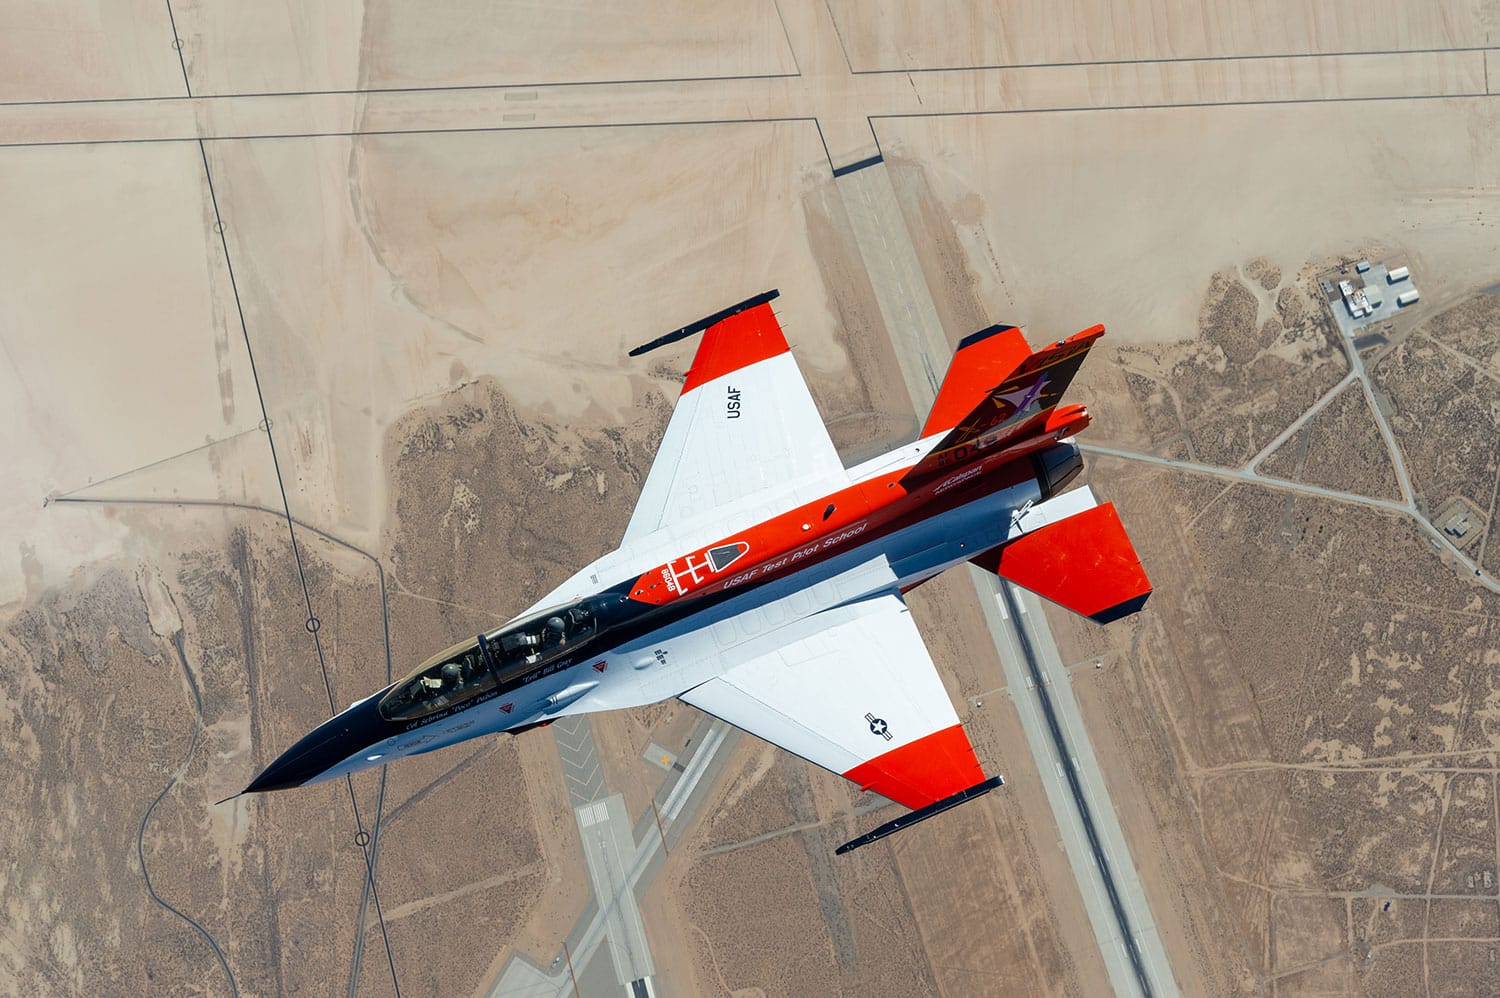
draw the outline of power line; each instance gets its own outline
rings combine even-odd
[[[315,614],[274,440],[272,425],[265,402],[231,259],[204,141],[199,138],[198,143],[215,218],[215,228],[218,232],[260,408],[282,502],[283,511],[307,613],[305,625],[313,639],[331,716],[336,713],[335,700],[320,637],[321,622]],[[397,998],[401,993],[374,875],[374,864],[371,852],[372,837],[364,828],[352,782],[352,776],[346,776],[346,784],[356,824],[355,841],[361,851],[366,866],[368,887],[375,905],[391,977]]]

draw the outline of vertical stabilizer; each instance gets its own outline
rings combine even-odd
[[[964,341],[956,353],[924,432],[925,437],[941,431],[956,412],[966,412],[932,451],[907,474],[908,479],[919,478],[973,459],[1002,446],[1049,430],[1049,418],[1094,342],[1105,332],[1100,324],[1038,351],[1017,355],[1017,345],[1024,347],[1024,341],[1013,327],[994,327]]]

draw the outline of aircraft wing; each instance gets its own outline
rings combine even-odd
[[[703,527],[716,538],[765,518],[767,505],[777,512],[847,486],[849,481],[769,303],[777,295],[773,290],[638,349],[637,353],[707,327],[621,545],[668,526],[685,535]]]
[[[681,699],[746,731],[912,809],[924,808],[978,786],[985,776],[901,595],[891,592],[826,612],[831,622],[826,629],[801,637],[732,669],[680,695]]]

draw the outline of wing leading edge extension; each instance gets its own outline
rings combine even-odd
[[[936,812],[979,792],[986,781],[972,747],[905,604],[897,593],[887,593],[856,603],[857,614],[812,635],[797,639],[680,695],[684,701],[909,808]],[[898,828],[930,814],[900,818]]]

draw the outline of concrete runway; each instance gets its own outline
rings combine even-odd
[[[1027,739],[1040,773],[1114,990],[1120,995],[1176,996],[1176,984],[1078,708],[1036,597],[1011,587],[1015,594],[1002,593],[1001,580],[975,567],[968,570],[1005,672],[1006,684],[1017,704]],[[929,411],[952,356],[885,166],[879,163],[840,177],[838,183],[916,412]],[[1013,602],[1019,612],[1005,612],[1006,602]],[[1027,680],[1027,668],[1041,680]]]
[[[637,903],[665,858],[664,848],[676,841],[705,797],[738,733],[728,725],[704,716],[689,739],[695,750],[681,761],[683,770],[669,772],[657,793],[661,830],[649,810],[632,829],[620,795],[605,796],[601,779],[599,798],[579,803],[576,790],[593,782],[575,780],[565,765],[565,781],[573,798],[594,896],[566,940],[566,953],[544,970],[518,954],[509,959],[488,992],[491,998],[566,998],[575,994],[575,986],[585,994],[654,992],[654,968]],[[557,735],[560,747],[581,764],[593,758],[593,738],[579,739],[577,729],[588,729],[588,718],[580,717]]]
[[[1071,688],[1071,676],[1060,659],[1038,597],[976,568],[969,570],[996,643],[1008,690],[1016,705],[1050,805],[1062,833],[1064,849],[1079,885],[1100,950],[1118,994],[1176,995],[1179,991]]]
[[[605,933],[618,981],[622,987],[629,987],[633,981],[652,977],[654,971],[633,884],[628,881],[626,866],[635,853],[635,844],[622,795],[617,794],[577,809],[576,817],[595,898],[611,899],[605,906]]]

